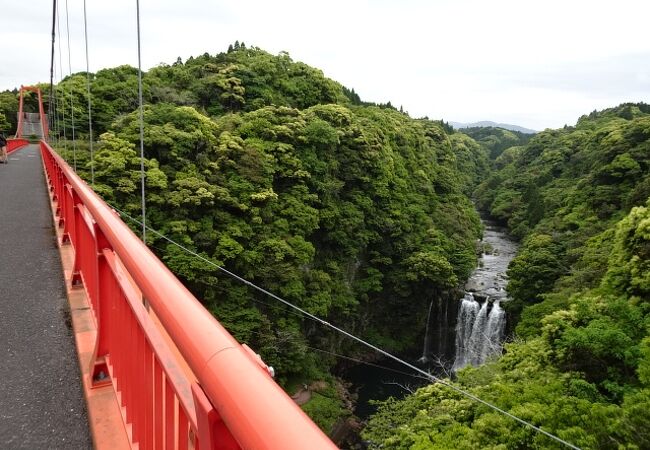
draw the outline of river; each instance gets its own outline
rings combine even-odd
[[[516,253],[518,245],[508,234],[506,229],[486,218],[482,218],[485,233],[479,244],[482,252],[478,265],[466,283],[463,298],[435,299],[429,306],[422,355],[416,362],[438,376],[450,376],[452,372],[470,364],[478,365],[494,354],[500,353],[505,325],[505,314],[500,304],[506,302],[507,268]],[[400,398],[427,382],[409,374],[410,370],[389,360],[383,360],[376,363],[388,369],[359,365],[347,370],[345,377],[357,388],[358,398],[354,414],[364,420],[377,410],[370,400],[383,400],[392,397]],[[411,356],[409,362],[415,363],[416,357]]]

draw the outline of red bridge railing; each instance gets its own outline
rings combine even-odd
[[[327,437],[273,380],[265,364],[247,346],[239,344],[140,240],[47,143],[41,141],[41,151],[53,195],[57,203],[59,223],[63,228],[63,239],[74,247],[75,255],[73,282],[85,288],[97,326],[97,340],[90,372],[94,386],[112,384],[123,407],[125,423],[131,427],[131,440],[142,449],[242,449],[311,450],[336,448]],[[182,369],[147,307],[151,309],[193,373],[195,380]]]
[[[11,139],[7,139],[7,150],[8,154],[9,154],[29,144],[29,141],[25,139],[19,138],[9,138]]]

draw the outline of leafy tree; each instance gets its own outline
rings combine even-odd
[[[0,118],[0,126],[6,135],[15,134],[17,124],[18,104],[17,92],[8,91],[0,92],[0,114],[2,115]]]
[[[553,283],[567,270],[561,265],[562,255],[562,247],[554,242],[552,236],[543,234],[533,234],[527,238],[517,255],[512,261],[507,272],[510,279],[508,286],[508,292],[515,302],[528,303],[536,303],[543,299],[542,295],[553,287]]]
[[[646,130],[648,105],[627,105],[580,118],[577,128],[543,132],[515,154],[477,189],[479,197],[524,236],[523,246],[509,268],[510,313],[523,308],[522,320],[516,328],[520,339],[506,345],[504,356],[480,367],[461,370],[453,382],[473,394],[583,449],[647,448],[650,443],[648,407],[650,403],[650,362],[649,252],[650,198],[627,211],[623,199],[631,192],[642,192],[649,155],[643,153],[650,139]],[[363,433],[371,448],[561,448],[560,444],[436,383],[421,389],[402,401],[390,400],[383,403]],[[535,210],[534,202],[543,203],[544,208]],[[611,209],[602,210],[605,200]]]
[[[466,278],[476,264],[474,244],[481,231],[480,221],[468,196],[488,165],[486,151],[465,135],[449,135],[440,122],[412,118],[394,109],[363,103],[356,93],[325,77],[321,71],[292,60],[286,52],[275,56],[236,41],[228,53],[206,54],[169,65],[162,64],[145,74],[144,143],[148,224],[212,262],[241,275],[305,309],[398,351],[412,346],[423,330],[418,327],[432,297],[448,295]],[[148,244],[235,337],[247,343],[277,370],[279,382],[290,388],[296,380],[325,380],[335,384],[329,372],[337,361],[316,357],[309,346],[366,357],[364,351],[340,340],[254,290],[222,275],[216,268],[149,233]],[[92,74],[93,127],[104,132],[95,148],[95,188],[106,200],[135,217],[140,215],[139,138],[135,69],[123,66]],[[59,84],[71,99],[80,133],[87,130],[85,74],[74,74]],[[316,401],[305,408],[326,428],[343,413],[337,392],[331,392],[335,399]],[[78,146],[77,163],[81,174],[87,176],[91,164],[84,144]]]
[[[534,135],[519,132],[496,127],[470,127],[459,130],[459,132],[472,138],[480,145],[487,149],[490,160],[495,160],[506,150],[512,147],[525,145]]]
[[[0,130],[5,131],[5,130],[9,130],[11,129],[11,125],[4,114],[2,113],[0,113]]]

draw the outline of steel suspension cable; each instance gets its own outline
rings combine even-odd
[[[58,105],[58,86],[53,84],[52,93],[52,110],[53,118],[54,140],[55,144],[58,145],[59,137],[59,126],[60,128],[59,117],[60,113]],[[53,78],[55,81],[58,77],[57,64],[55,59],[53,67],[53,71],[54,75]]]
[[[142,241],[146,244],[146,209],[145,186],[144,153],[144,134],[143,101],[142,73],[141,62],[141,39],[140,16],[140,4],[139,0],[136,0],[137,24],[137,39],[138,61],[138,90],[139,112],[140,152],[141,186]]]
[[[53,103],[54,137],[55,146],[59,144],[60,128],[60,115],[58,93],[58,87],[57,83],[58,77],[58,71],[56,57],[56,49],[55,52],[55,58],[53,68],[53,74],[54,72],[53,81],[53,89],[52,87],[53,95],[52,99]]]
[[[93,140],[92,117],[91,85],[90,82],[89,59],[88,44],[87,15],[86,0],[83,1],[84,21],[85,51],[86,59],[87,96],[88,112],[89,140],[90,161],[91,171],[91,184],[94,188],[94,163]]]
[[[52,113],[52,126],[50,129],[53,133],[53,144],[58,145],[57,139],[58,137],[58,125],[57,114],[58,110],[56,102],[56,86],[53,84],[50,91],[51,95],[51,101],[52,105],[51,109]],[[54,61],[53,70],[53,79],[56,79],[56,61]]]
[[[410,373],[367,361],[366,361],[346,355],[340,354],[316,347],[313,347],[308,345],[304,345],[305,348],[335,357],[341,359],[359,364],[360,364],[405,376],[411,377],[415,379],[428,381],[430,380],[419,374]],[[249,330],[245,332],[262,337],[268,336],[258,331]],[[289,341],[293,344],[300,345],[300,341],[293,339],[287,339],[284,341]]]
[[[62,93],[62,98],[60,99],[62,120],[63,128],[62,126],[63,136],[63,146],[67,153],[67,143],[66,126],[65,89],[62,84],[63,78],[63,66],[62,62],[61,39],[60,18],[59,9],[59,5],[57,2],[57,33],[58,39],[59,61],[59,82],[57,86]]]
[[[71,88],[69,92],[70,96],[71,124],[72,137],[73,153],[73,167],[75,172],[77,171],[76,148],[75,124],[74,107],[74,98],[73,93]],[[65,0],[66,16],[67,50],[68,48],[68,71],[70,76],[72,76],[71,57],[70,34],[68,4],[68,0]]]
[[[60,130],[61,119],[60,116],[60,109],[59,105],[60,101],[58,92],[59,90],[58,82],[53,88],[54,96],[53,98],[54,102],[54,106],[55,122],[56,126],[55,131],[56,129],[55,140],[58,147],[60,140],[61,133]],[[59,78],[58,76],[59,72],[57,65],[55,60],[54,69],[54,76],[55,80]]]
[[[416,372],[431,381],[439,383],[458,393],[499,413],[569,448],[576,450],[581,450],[580,448],[557,436],[483,399],[457,386],[450,381],[446,381],[429,373],[414,365],[362,339],[343,329],[338,327],[292,303],[238,275],[228,270],[157,231],[147,225],[149,231],[162,239],[210,265],[246,285],[276,300],[300,313],[305,317],[333,330],[382,355]],[[112,205],[109,205],[122,215],[137,224],[142,225],[140,221]]]
[[[51,55],[50,78],[50,94],[48,104],[49,121],[52,121],[51,113],[53,106],[52,107],[53,89],[54,67],[55,38],[56,16],[56,0],[53,0],[52,17],[51,45]],[[42,130],[44,134],[45,130]],[[41,122],[42,124],[42,117]]]

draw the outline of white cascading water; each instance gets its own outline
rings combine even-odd
[[[433,305],[433,301],[431,301],[428,312],[426,325],[425,332],[423,351],[422,356],[418,360],[419,363],[424,364],[428,362],[429,350],[429,329],[431,317],[431,313]]]
[[[480,363],[484,362],[487,357],[493,354],[500,352],[502,348],[502,343],[505,326],[505,311],[500,306],[500,301],[496,300],[493,304],[488,319],[486,330],[485,348],[483,349],[482,354],[486,356]]]
[[[501,343],[505,326],[505,312],[500,306],[500,301],[496,300],[491,306],[488,298],[482,305],[476,301],[471,293],[467,293],[461,302],[456,325],[456,355],[453,370],[458,370],[468,365],[477,366],[485,362],[488,357],[501,351]]]
[[[474,322],[480,307],[470,292],[461,300],[461,306],[458,315],[456,327],[456,354],[453,368],[455,370],[466,366],[469,362],[468,358],[469,354],[465,350],[468,346],[470,341]]]

